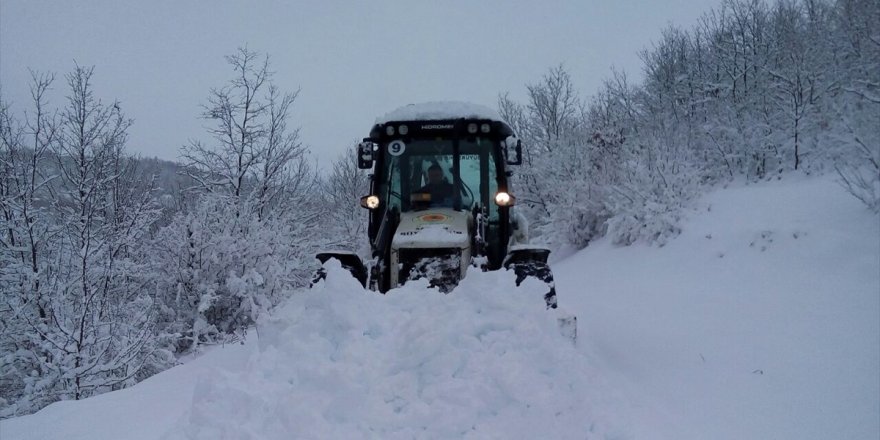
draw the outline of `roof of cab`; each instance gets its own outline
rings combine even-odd
[[[449,101],[437,101],[415,104],[410,104],[392,111],[376,119],[376,124],[383,124],[394,121],[448,120],[461,119],[485,119],[499,121],[504,121],[498,113],[494,110],[484,106],[465,102]]]

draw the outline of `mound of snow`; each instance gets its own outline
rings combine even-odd
[[[272,318],[258,325],[259,348],[242,371],[222,372],[199,379],[191,407],[165,438],[170,439],[255,438],[268,439],[307,438],[569,438],[612,429],[595,415],[595,396],[601,392],[588,360],[559,333],[554,313],[545,311],[541,283],[515,288],[513,274],[474,272],[448,296],[415,281],[384,296],[365,291],[335,261],[329,262],[327,281],[294,298]]]

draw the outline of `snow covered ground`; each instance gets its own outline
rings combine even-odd
[[[590,358],[617,389],[628,389],[636,405],[633,430],[636,438],[743,439],[880,439],[880,221],[826,177],[759,184],[718,191],[705,198],[686,224],[681,235],[661,249],[642,246],[615,248],[603,242],[555,265],[560,294],[578,314]]]
[[[75,402],[58,402],[33,415],[0,421],[0,439],[172,439],[381,438],[807,439],[880,438],[880,221],[826,177],[731,187],[706,196],[684,224],[682,235],[661,248],[639,245],[618,249],[603,241],[554,264],[560,304],[579,316],[579,341],[574,346],[559,334],[553,314],[544,311],[539,284],[515,291],[510,273],[473,273],[447,297],[415,283],[384,296],[363,292],[337,268],[331,268],[327,282],[309,293],[299,294],[251,333],[246,344],[215,348],[197,359],[153,377],[129,389]]]

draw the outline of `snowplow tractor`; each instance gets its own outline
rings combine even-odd
[[[377,120],[370,133],[358,146],[356,151],[359,168],[371,170],[370,194],[361,197],[360,204],[369,211],[368,237],[372,256],[364,265],[354,254],[343,252],[328,252],[318,255],[321,262],[334,257],[367,287],[383,293],[413,280],[424,279],[443,293],[452,291],[469,270],[491,271],[504,268],[516,272],[517,286],[527,278],[536,279],[548,285],[544,299],[548,309],[557,309],[557,298],[551,270],[547,262],[549,250],[528,245],[527,223],[515,211],[516,200],[509,181],[513,167],[522,164],[522,147],[512,130],[493,110],[466,103],[428,103],[402,107]]]

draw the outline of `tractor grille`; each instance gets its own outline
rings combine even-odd
[[[429,279],[430,286],[439,288],[442,292],[447,293],[456,286],[461,277],[461,250],[457,248],[423,249],[416,248],[412,249],[406,248],[399,250],[400,273],[398,278],[402,284],[409,280],[415,280],[423,278]]]

